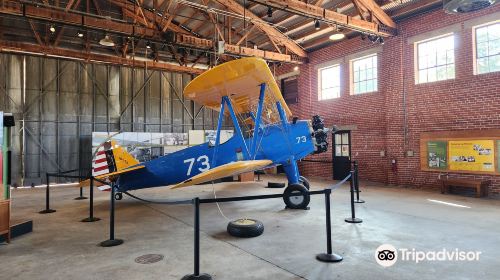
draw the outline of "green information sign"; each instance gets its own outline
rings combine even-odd
[[[428,168],[433,169],[447,169],[447,142],[445,141],[431,141],[427,142],[427,162]]]

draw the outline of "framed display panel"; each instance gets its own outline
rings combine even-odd
[[[420,144],[420,166],[422,171],[431,171],[476,174],[500,175],[500,129],[490,129],[486,130],[441,131],[435,132],[425,132],[421,133]]]

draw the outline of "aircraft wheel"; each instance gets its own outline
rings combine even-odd
[[[300,184],[291,184],[285,189],[283,198],[285,203],[288,208],[295,209],[306,209],[310,201],[310,196],[306,187]]]
[[[227,228],[227,232],[231,235],[236,237],[240,237],[247,238],[260,236],[264,231],[264,227],[263,223],[257,220],[251,219],[239,219],[229,222]]]
[[[119,193],[115,193],[115,200],[122,200],[123,197],[122,193],[118,192]]]
[[[299,182],[303,184],[301,185],[304,185],[309,191],[310,187],[310,183],[305,177],[301,176],[299,178]]]

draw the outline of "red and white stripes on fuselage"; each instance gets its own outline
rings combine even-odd
[[[93,176],[97,176],[109,173],[109,168],[106,153],[102,147],[101,147],[97,153],[95,158],[92,164],[92,174]]]

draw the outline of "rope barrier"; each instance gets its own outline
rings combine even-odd
[[[260,199],[276,197],[282,197],[282,194],[264,195],[242,197],[238,197],[218,198],[214,195],[214,199],[199,199],[204,203],[217,202],[215,203],[222,202],[234,201],[247,200]],[[174,205],[189,204],[193,204],[193,199],[181,200],[163,200],[147,199],[138,197],[126,191],[123,193],[134,199],[147,203],[158,204]],[[334,190],[338,188],[350,178],[351,178],[351,173],[342,180],[334,185],[325,188],[325,189]],[[324,191],[310,191],[309,194],[317,194],[325,192]]]
[[[352,174],[350,174],[347,176],[341,181],[337,183],[336,184],[329,187],[326,188],[329,189],[334,190],[338,188],[344,183],[351,178]]]
[[[193,200],[192,199],[186,200],[178,200],[174,201],[170,200],[161,200],[145,199],[138,197],[129,193],[130,192],[125,191],[123,193],[137,200],[148,203],[157,204],[177,205],[186,204],[193,204]]]

